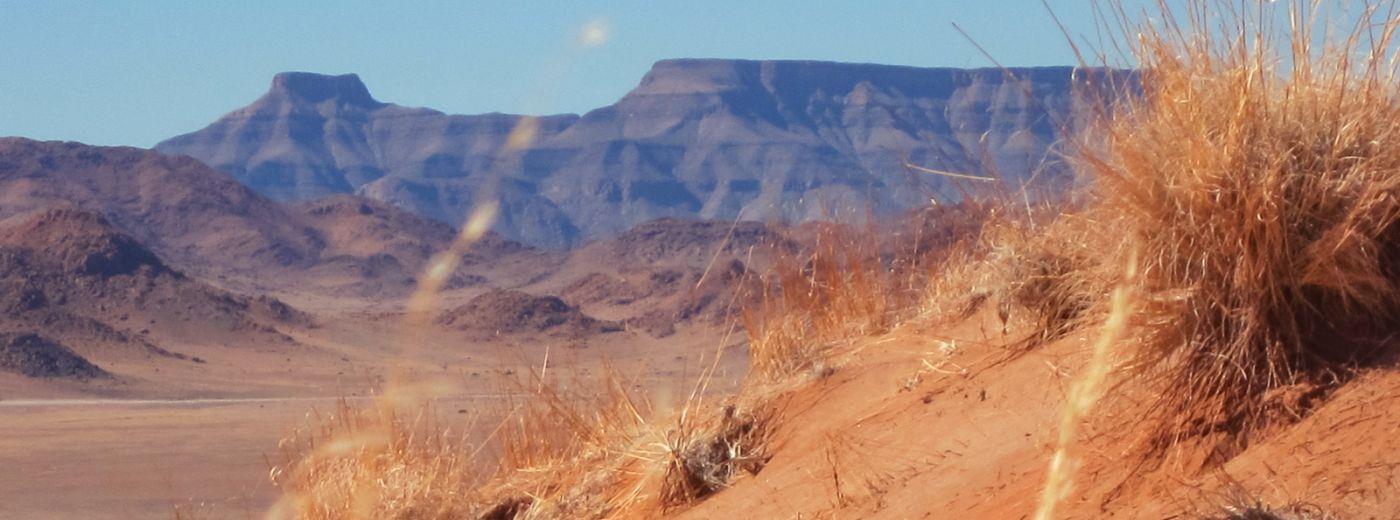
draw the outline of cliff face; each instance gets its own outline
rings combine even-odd
[[[1062,174],[1046,152],[1076,111],[1072,67],[962,70],[796,61],[670,60],[657,63],[636,88],[614,104],[580,116],[562,115],[534,118],[535,136],[523,149],[505,146],[523,116],[500,114],[459,116],[377,102],[355,75],[279,74],[267,95],[196,132],[176,137],[156,146],[163,153],[190,155],[277,199],[302,199],[354,191],[454,225],[459,224],[483,192],[499,199],[503,209],[496,228],[502,235],[536,245],[561,246],[610,235],[657,217],[802,221],[887,213],[926,203],[931,196],[952,192],[947,178],[907,172],[902,160],[949,171],[981,173],[993,168],[1014,183],[1043,167],[1042,179]]]

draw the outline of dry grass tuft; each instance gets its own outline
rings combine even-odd
[[[285,491],[269,518],[328,519],[363,518],[481,518],[492,519],[595,518],[653,514],[688,504],[721,490],[742,474],[756,474],[765,464],[773,414],[760,404],[707,407],[700,387],[684,403],[673,422],[655,422],[648,402],[615,377],[599,385],[535,380],[499,414],[500,420],[453,437],[437,418],[430,404],[418,406],[410,419],[399,412],[405,404],[382,398],[361,409],[342,402],[332,415],[315,415],[311,425],[285,439],[271,478]]]
[[[311,425],[281,442],[280,465],[273,468],[272,479],[285,493],[270,516],[274,518],[591,518],[628,505],[611,490],[626,475],[621,470],[633,440],[641,435],[645,404],[614,377],[599,385],[572,392],[559,382],[537,382],[496,415],[500,421],[454,435],[437,418],[431,403],[400,403],[388,398],[377,399],[372,406],[360,408],[341,403],[334,414],[313,416]],[[411,419],[403,416],[403,409],[414,409]]]
[[[457,491],[468,487],[482,477],[470,460],[474,449],[439,426],[430,407],[406,418],[384,400],[369,408],[358,408],[340,400],[334,412],[328,415],[313,414],[314,424],[289,436],[279,443],[279,455],[284,463],[273,468],[270,475],[274,483],[286,492],[269,513],[268,518],[458,518],[472,510],[472,503]]]
[[[1091,321],[1091,309],[1102,303],[1112,277],[1104,272],[1102,238],[1093,236],[1092,221],[1068,214],[1042,226],[1022,221],[1004,223],[994,227],[986,240],[991,253],[988,259],[995,280],[991,293],[996,298],[999,316],[1005,325],[1021,314],[1029,318],[1031,335],[1015,343],[1027,349],[1059,338]]]
[[[1280,505],[1271,505],[1258,498],[1252,497],[1238,487],[1232,487],[1223,496],[1222,503],[1212,506],[1210,511],[1197,515],[1203,520],[1336,520],[1335,516],[1327,513],[1322,508],[1310,503],[1295,501]]]
[[[1104,211],[1120,216],[1111,229],[1142,254],[1139,268],[1145,293],[1141,371],[1162,378],[1160,443],[1167,447],[1191,436],[1222,432],[1239,438],[1268,421],[1266,394],[1286,386],[1335,384],[1352,364],[1372,359],[1396,331],[1400,235],[1400,93],[1395,76],[1393,35],[1400,19],[1369,6],[1351,31],[1339,39],[1316,33],[1337,11],[1330,4],[1294,2],[1247,7],[1234,2],[1198,0],[1175,12],[1163,6],[1159,20],[1135,27],[1133,48],[1141,64],[1140,97],[1106,117],[1090,136],[1105,139],[1105,146],[1085,146],[1084,165],[1094,177]]]
[[[911,229],[889,230],[830,224],[809,225],[811,247],[795,256],[778,254],[778,260],[759,285],[762,292],[741,312],[749,342],[750,378],[760,381],[779,381],[804,372],[822,372],[830,349],[842,340],[885,333],[925,304],[931,279],[948,264],[963,261],[964,244],[976,237],[993,212],[985,205],[970,202],[962,205],[936,207],[907,219]]]
[[[879,243],[873,234],[859,234],[846,226],[822,225],[815,233],[815,247],[799,256],[780,259],[762,285],[762,293],[755,303],[742,311],[742,318],[749,338],[750,378],[775,381],[818,366],[833,342],[840,339],[884,332],[894,323],[894,312],[903,307],[901,300],[913,300],[914,292],[899,290],[902,286],[886,268],[879,254]]]
[[[1110,235],[1104,235],[1097,220],[1073,212],[1073,207],[1043,204],[1027,215],[1019,208],[1004,206],[987,214],[980,229],[952,249],[951,254],[936,262],[921,304],[923,315],[937,323],[956,323],[967,319],[986,306],[994,306],[1003,326],[1002,334],[1017,334],[1004,341],[1013,356],[1101,320],[1107,311],[1107,294],[1121,274],[1121,265],[1115,267],[1108,261],[1122,244]]]
[[[498,450],[494,453],[495,472],[475,489],[484,504],[501,514],[514,511],[515,515],[502,518],[599,518],[634,505],[635,499],[619,491],[629,480],[630,455],[636,439],[645,432],[652,412],[648,401],[618,377],[608,376],[599,383],[548,381],[534,376],[522,396],[511,403],[497,435]]]
[[[1243,504],[1225,506],[1220,513],[1203,517],[1207,520],[1330,520],[1334,518],[1314,506],[1303,504],[1291,505],[1278,508],[1273,508],[1262,503],[1256,502]]]
[[[687,504],[706,497],[725,488],[742,473],[756,476],[768,460],[769,437],[773,418],[771,410],[743,411],[732,405],[723,408],[718,420],[711,418],[699,427],[676,427],[665,438],[666,472],[661,484],[659,499],[664,509]]]

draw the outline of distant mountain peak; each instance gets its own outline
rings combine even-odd
[[[368,106],[375,106],[383,104],[374,99],[367,88],[357,74],[329,75],[306,72],[285,72],[274,75],[269,95],[281,96],[312,103],[318,103],[329,100],[337,100],[348,104]]]

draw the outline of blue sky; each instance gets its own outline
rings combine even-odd
[[[829,60],[927,66],[981,67],[992,64],[950,25],[956,22],[1003,65],[1073,64],[1072,51],[1039,0],[960,0],[819,2],[813,0],[545,2],[541,1],[341,2],[278,1],[196,2],[165,0],[118,2],[0,0],[0,135],[149,147],[161,139],[199,128],[264,93],[274,73],[290,70],[360,74],[378,100],[435,108],[449,113],[510,112],[537,113],[581,112],[613,102],[634,86],[655,60],[676,57]],[[1050,0],[1051,5],[1073,33],[1093,40],[1095,29],[1088,0]],[[607,42],[591,49],[578,44],[578,32],[585,26],[606,26]]]

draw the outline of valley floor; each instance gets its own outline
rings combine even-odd
[[[185,403],[175,402],[65,401],[6,403],[0,410],[5,419],[5,435],[0,438],[0,457],[7,469],[0,473],[0,518],[87,518],[92,519],[171,518],[176,510],[197,513],[196,518],[258,518],[277,494],[268,478],[269,467],[263,456],[275,448],[276,439],[298,423],[312,408],[331,406],[332,402],[301,399]]]
[[[427,390],[446,425],[458,430],[480,427],[494,413],[530,367],[548,366],[551,373],[587,379],[613,370],[638,384],[665,393],[673,382],[692,380],[715,351],[721,336],[710,329],[683,330],[664,341],[636,333],[605,334],[585,343],[544,338],[472,341],[442,330],[415,335],[413,348],[406,348],[401,318],[391,315],[369,318],[349,312],[309,329],[287,331],[299,343],[295,350],[254,346],[183,346],[206,363],[117,364],[115,381],[45,381],[9,375],[0,378],[0,464],[0,518],[86,519],[169,518],[178,512],[186,518],[261,518],[278,493],[268,474],[277,457],[278,442],[296,428],[308,426],[316,414],[332,414],[340,398],[363,403],[397,373],[413,387]],[[743,366],[733,366],[726,377],[734,380]],[[742,352],[726,358],[738,362]]]

